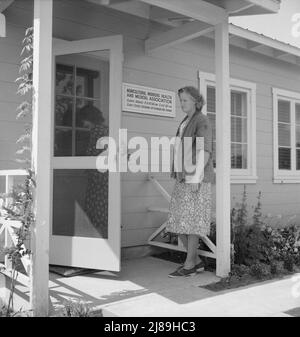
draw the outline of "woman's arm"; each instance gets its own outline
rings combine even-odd
[[[186,182],[189,183],[197,184],[201,183],[204,177],[204,169],[209,159],[210,155],[210,153],[202,149],[202,150],[199,151],[196,158],[198,158],[196,165],[196,169],[194,174],[192,175],[186,175]],[[205,158],[201,158],[201,154],[203,157]],[[204,153],[204,157],[203,155]]]
[[[198,184],[201,183],[204,177],[204,169],[212,153],[212,130],[211,126],[207,117],[202,118],[197,120],[197,123],[195,131],[196,139],[196,145],[199,143],[197,141],[198,137],[202,137],[203,139],[202,147],[196,146],[196,168],[194,175],[186,175],[186,182],[194,184]]]

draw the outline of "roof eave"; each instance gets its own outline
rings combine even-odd
[[[268,14],[277,13],[280,9],[280,1],[274,0],[245,0],[250,4],[254,5],[238,13],[233,13],[232,16],[237,15],[249,15]]]

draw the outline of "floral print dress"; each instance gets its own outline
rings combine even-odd
[[[102,238],[108,238],[108,180],[109,176],[107,171],[103,173],[95,169],[86,170],[87,178],[87,185],[85,199],[85,211],[94,227],[96,228]],[[96,125],[91,131],[89,144],[87,150],[87,156],[96,156],[100,154],[103,150],[96,149],[96,144],[99,138],[104,137],[109,135],[109,128],[105,125]]]
[[[206,236],[210,234],[211,210],[211,182],[202,182],[199,189],[196,192],[191,190],[192,186],[188,183],[176,180],[173,192],[172,192],[168,215],[168,219],[166,223],[166,231],[171,233],[193,235]],[[179,135],[181,137],[184,129],[188,122],[182,124]]]

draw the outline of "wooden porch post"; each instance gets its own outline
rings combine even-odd
[[[33,139],[32,158],[33,168],[36,174],[35,208],[36,216],[36,223],[32,231],[32,250],[33,254],[32,261],[30,299],[32,308],[35,316],[48,316],[49,296],[48,284],[49,282],[49,231],[50,227],[51,183],[51,126],[52,120],[51,116],[52,58],[52,22],[53,0],[34,0],[34,40],[33,63]]]
[[[5,16],[1,13],[0,14],[0,38],[2,37],[6,37],[6,20]]]
[[[230,108],[229,69],[229,29],[228,18],[225,21],[215,26],[215,57],[216,79],[216,208],[217,240],[216,244],[217,248],[216,271],[217,276],[222,277],[227,276],[230,271],[230,183],[231,161],[230,157],[231,153],[231,133]]]

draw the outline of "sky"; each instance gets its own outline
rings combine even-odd
[[[296,46],[300,48],[300,0],[282,0],[281,8],[278,14],[261,15],[251,16],[243,16],[230,19],[230,22],[240,26],[276,39]],[[293,15],[295,22],[292,21]]]

